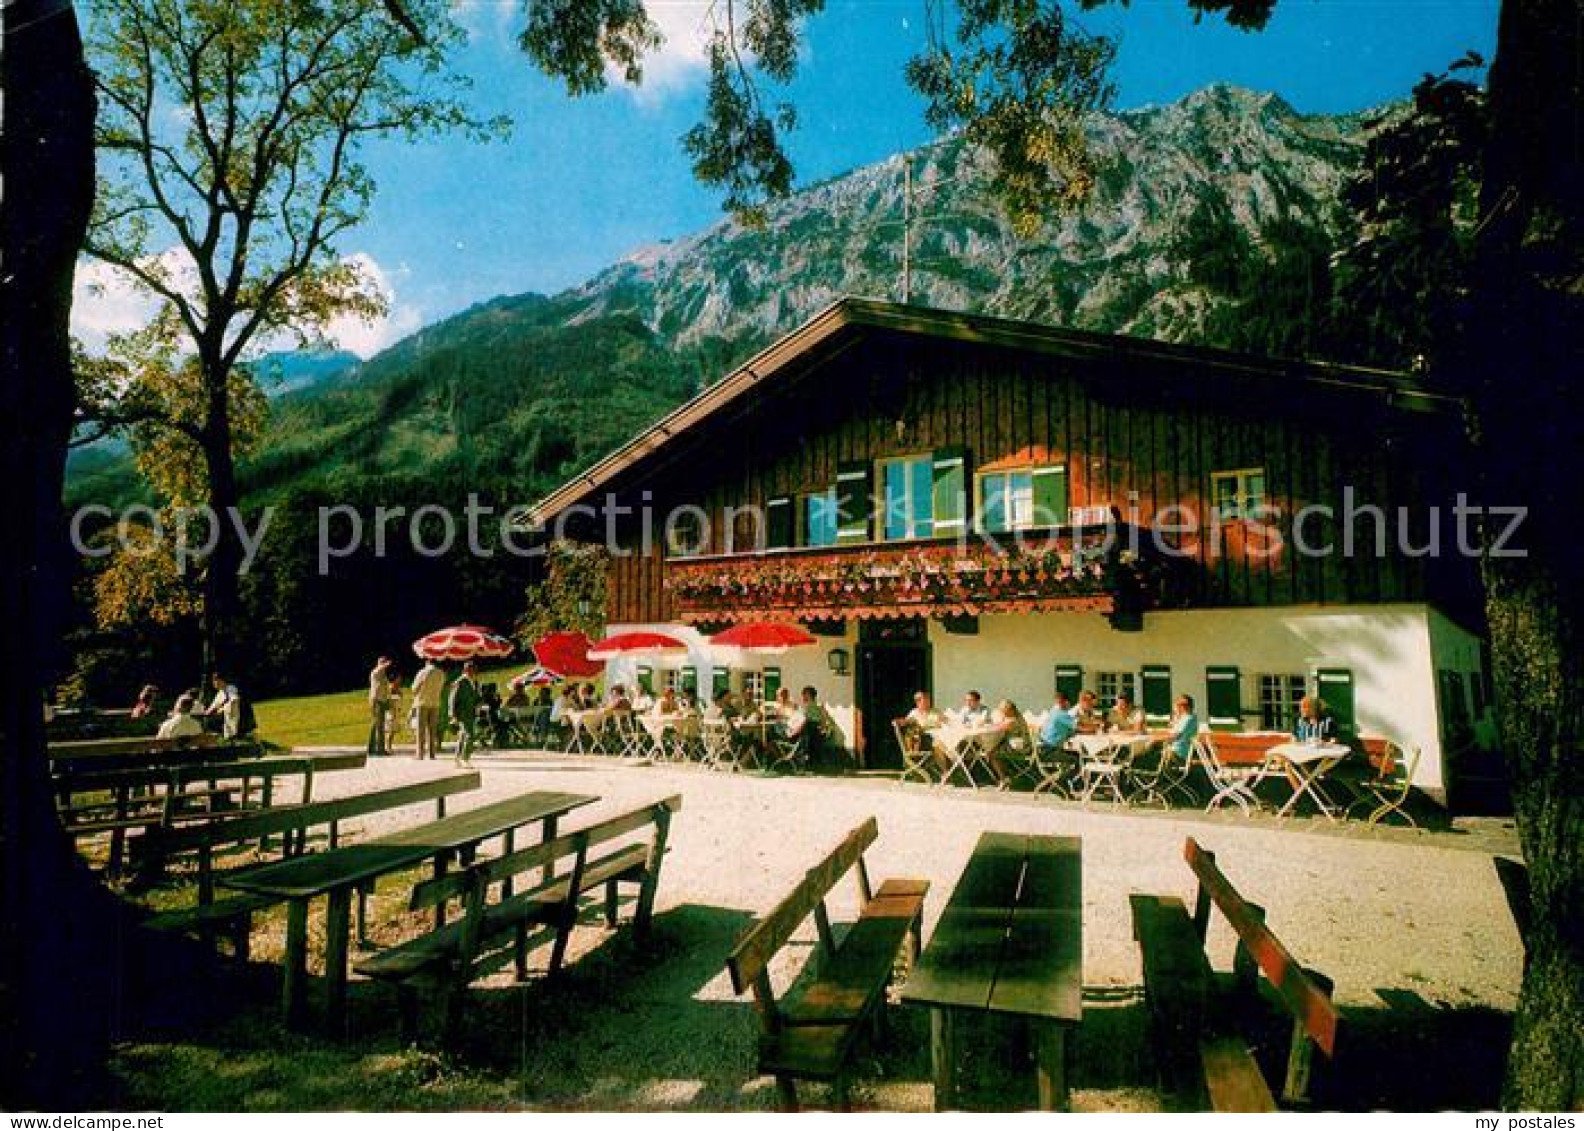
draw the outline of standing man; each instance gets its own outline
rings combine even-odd
[[[387,732],[387,719],[391,706],[392,686],[390,672],[392,661],[388,656],[380,655],[370,673],[369,701],[371,721],[367,750],[369,757],[383,756],[388,753],[386,740]]]
[[[428,659],[413,680],[412,693],[414,710],[416,718],[415,727],[416,757],[420,759],[434,759],[440,740],[439,716],[445,684],[445,674],[432,659]]]
[[[241,734],[242,714],[242,702],[239,690],[217,671],[212,677],[211,682],[215,692],[214,696],[204,713],[206,719],[219,718],[222,736],[227,739],[236,739]]]
[[[463,664],[461,677],[452,685],[448,707],[450,716],[458,731],[454,760],[458,766],[470,766],[480,700],[481,696],[476,677],[476,666],[471,660]]]

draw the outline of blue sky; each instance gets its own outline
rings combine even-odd
[[[698,230],[720,219],[719,195],[695,183],[677,139],[698,119],[704,73],[697,38],[703,0],[650,0],[649,7],[670,37],[641,91],[615,86],[601,95],[574,100],[535,71],[514,44],[522,0],[452,0],[455,14],[470,36],[454,62],[474,83],[473,100],[481,115],[508,113],[516,125],[509,141],[483,145],[455,138],[371,147],[367,158],[380,190],[367,222],[342,240],[341,253],[363,255],[392,295],[392,317],[377,327],[345,328],[341,340],[365,355],[412,330],[493,295],[556,290],[575,284],[639,246]],[[1404,96],[1424,72],[1441,69],[1468,49],[1493,52],[1498,0],[1279,0],[1271,25],[1261,33],[1241,33],[1209,18],[1196,26],[1184,0],[1137,0],[1082,16],[1089,29],[1119,38],[1115,78],[1118,109],[1170,101],[1217,80],[1276,92],[1302,112],[1354,111]],[[826,12],[811,21],[800,75],[788,93],[802,119],[788,146],[803,185],[929,141],[918,103],[901,78],[904,62],[922,46],[923,0],[827,0]],[[83,318],[92,321],[95,300],[108,316],[114,294],[85,302]]]

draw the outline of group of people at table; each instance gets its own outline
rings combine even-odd
[[[576,688],[566,689],[549,714],[550,726],[574,725],[579,715],[590,710],[600,712],[603,718],[625,715],[645,722],[652,734],[667,727],[690,732],[702,725],[727,725],[734,745],[745,750],[772,742],[801,743],[805,760],[827,745],[838,729],[812,686],[804,687],[796,698],[787,687],[778,688],[772,697],[759,704],[745,706],[734,691],[721,689],[709,705],[701,708],[696,692],[666,686],[654,697],[641,687],[633,694],[621,683],[611,686],[602,702],[593,702]]]
[[[1157,740],[1174,757],[1188,763],[1201,727],[1192,695],[1177,694],[1167,728],[1150,731],[1144,709],[1126,691],[1118,692],[1108,710],[1092,690],[1082,690],[1075,704],[1064,691],[1057,691],[1052,706],[1042,719],[1027,718],[1013,701],[1004,698],[990,709],[976,689],[967,691],[959,708],[943,711],[935,708],[928,692],[916,691],[912,710],[896,722],[920,735],[943,782],[954,766],[950,745],[972,737],[1000,788],[1008,788],[1016,774],[1009,761],[1021,752],[1054,753],[1066,750],[1075,738],[1086,735],[1110,735],[1120,744],[1133,737]],[[1302,700],[1294,736],[1300,742],[1328,738],[1333,724],[1320,700],[1310,695]]]

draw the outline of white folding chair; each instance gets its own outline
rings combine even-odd
[[[1206,807],[1206,811],[1217,810],[1228,800],[1235,802],[1244,814],[1260,807],[1260,801],[1254,791],[1255,787],[1275,772],[1268,758],[1258,762],[1226,764],[1221,760],[1210,732],[1201,729],[1194,739],[1195,750],[1206,770],[1216,792]]]
[[[1417,745],[1403,745],[1391,740],[1386,740],[1373,775],[1356,782],[1357,795],[1347,809],[1347,816],[1352,817],[1354,809],[1366,806],[1371,808],[1366,823],[1373,825],[1397,813],[1412,827],[1418,827],[1414,817],[1406,810],[1406,803],[1412,791],[1413,779],[1422,753]]]
[[[1114,802],[1119,804],[1126,802],[1122,787],[1123,776],[1128,772],[1133,756],[1133,745],[1127,742],[1113,741],[1096,751],[1083,753],[1079,766],[1080,786],[1078,800],[1085,804],[1095,799],[1101,789],[1108,790]]]
[[[733,731],[728,720],[722,719],[702,719],[700,726],[702,749],[702,764],[709,769],[733,770],[737,768],[737,762]]]
[[[893,729],[903,762],[903,771],[900,780],[905,782],[914,778],[926,784],[931,783],[930,767],[932,760],[929,752],[925,745],[925,732],[917,726],[902,719],[895,719],[893,723]]]

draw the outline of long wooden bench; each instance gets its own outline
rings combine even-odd
[[[606,926],[616,927],[620,884],[638,887],[633,936],[641,943],[647,936],[672,817],[681,808],[682,796],[674,795],[631,812],[556,837],[541,844],[473,864],[466,869],[416,884],[408,907],[413,911],[444,907],[451,900],[461,898],[465,909],[461,918],[358,962],[353,968],[363,976],[395,985],[399,998],[403,1041],[417,1038],[419,990],[435,990],[444,997],[444,1042],[448,1047],[456,1043],[470,984],[494,968],[509,942],[518,980],[526,980],[529,928],[550,926],[556,933],[549,961],[550,976],[562,969],[582,896],[603,887]],[[521,892],[514,889],[519,877],[537,871],[539,881]],[[570,864],[569,869],[557,876],[560,864]]]
[[[879,835],[873,816],[848,834],[836,848],[808,872],[794,890],[742,937],[726,963],[737,994],[752,991],[762,1030],[758,1052],[759,1071],[775,1076],[784,1111],[798,1110],[796,1079],[809,1079],[832,1084],[837,1107],[847,1107],[846,1083],[853,1052],[866,1025],[882,1026],[885,991],[904,946],[911,964],[918,956],[923,905],[929,881],[891,878],[873,890],[863,854]],[[811,913],[815,921],[821,958],[815,977],[778,999],[767,968]],[[855,870],[861,899],[859,917],[838,944],[824,900],[845,874]]]
[[[47,756],[52,763],[77,759],[98,759],[145,755],[155,755],[178,751],[198,751],[220,746],[221,736],[210,731],[199,734],[170,738],[159,738],[152,735],[70,740],[52,740],[47,743]]]
[[[1130,896],[1134,936],[1140,945],[1154,1042],[1164,1079],[1169,1088],[1217,1111],[1256,1112],[1276,1110],[1275,1098],[1236,1023],[1258,1008],[1261,972],[1293,1022],[1282,1099],[1296,1105],[1306,1101],[1314,1049],[1333,1056],[1338,1019],[1328,978],[1302,966],[1265,924],[1263,909],[1243,899],[1218,868],[1213,855],[1188,838],[1183,856],[1199,882],[1191,915],[1180,897],[1137,893]],[[1229,999],[1216,994],[1212,968],[1204,950],[1212,906],[1219,909],[1238,937]]]
[[[197,897],[194,906],[161,912],[143,921],[143,925],[152,929],[199,936],[209,942],[227,937],[238,960],[247,961],[253,914],[279,901],[268,897],[241,892],[217,900],[214,858],[217,848],[281,836],[283,857],[303,854],[311,830],[327,828],[332,848],[338,843],[340,821],[431,801],[435,801],[437,819],[444,816],[447,798],[480,788],[482,778],[475,771],[319,802],[243,814],[202,826],[152,831],[144,850],[160,862],[178,853],[195,852],[198,860]],[[359,922],[361,935],[362,911],[360,903]]]
[[[64,830],[75,840],[106,833],[111,837],[106,867],[107,875],[119,875],[125,855],[127,832],[143,833],[180,824],[212,820],[250,805],[252,782],[261,782],[261,806],[271,807],[276,778],[301,776],[300,799],[310,800],[315,773],[361,768],[367,761],[363,751],[247,759],[233,762],[184,764],[148,769],[128,769],[56,774],[57,810]],[[206,789],[194,791],[192,785],[207,785]]]

